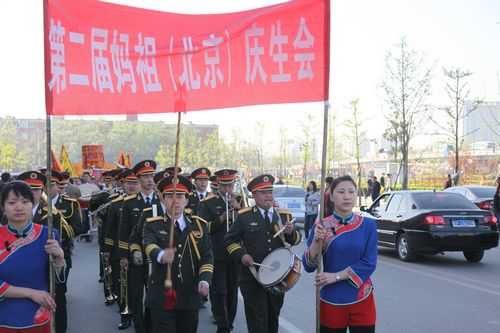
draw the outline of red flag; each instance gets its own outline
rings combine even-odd
[[[51,169],[55,170],[59,172],[62,172],[63,170],[60,163],[55,154],[52,148],[50,149],[51,153]]]
[[[121,166],[127,167],[126,165],[126,161],[123,151],[123,149],[120,149],[120,152],[116,161],[116,163],[120,165]]]
[[[79,0],[46,0],[44,13],[45,31],[45,68],[46,110],[49,115],[122,114],[155,113],[202,110],[260,104],[324,101],[328,98],[329,49],[329,0],[296,0],[251,10],[224,14],[188,15],[155,11],[97,1]]]

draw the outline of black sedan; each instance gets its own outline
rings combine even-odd
[[[496,188],[492,186],[457,186],[455,187],[451,187],[445,190],[446,191],[462,194],[470,201],[480,208],[486,210],[493,210],[493,200]]]
[[[499,235],[497,231],[497,219],[491,212],[479,209],[462,195],[456,193],[439,191],[397,191],[383,194],[369,207],[361,207],[362,215],[370,216],[377,221],[378,241],[381,246],[395,247],[399,258],[404,261],[413,261],[419,253],[434,254],[446,251],[463,251],[465,258],[470,262],[479,262],[482,258],[485,250],[498,246]]]

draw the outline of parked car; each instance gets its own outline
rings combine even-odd
[[[378,238],[379,245],[395,248],[400,259],[404,261],[413,261],[419,253],[432,254],[448,251],[462,251],[468,262],[478,262],[482,259],[485,250],[498,246],[499,235],[497,231],[497,219],[491,212],[480,209],[463,196],[457,193],[438,191],[397,191],[381,195],[369,208],[361,207],[362,215],[366,215],[375,219],[377,224]]]
[[[275,208],[284,209],[290,211],[292,215],[295,220],[295,226],[303,228],[305,217],[305,205],[304,200],[306,192],[303,188],[299,186],[287,185],[274,185]]]
[[[451,187],[445,190],[446,191],[457,193],[464,195],[467,199],[475,204],[480,208],[486,210],[493,210],[493,200],[496,188],[492,186],[458,186],[456,187]]]

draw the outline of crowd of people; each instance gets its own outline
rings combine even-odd
[[[188,174],[178,167],[170,167],[158,172],[155,160],[143,160],[133,167],[104,171],[101,184],[87,171],[80,180],[70,180],[69,174],[51,170],[49,192],[46,170],[22,172],[15,180],[3,173],[0,185],[0,205],[2,215],[0,233],[0,331],[5,332],[50,332],[49,320],[53,311],[56,332],[63,333],[67,330],[66,287],[72,265],[73,240],[80,235],[85,235],[91,226],[98,226],[100,276],[106,305],[117,304],[120,314],[117,323],[117,329],[125,329],[132,325],[136,333],[163,332],[196,332],[198,328],[198,310],[210,304],[216,332],[232,332],[238,306],[238,289],[242,294],[248,332],[278,332],[280,313],[286,293],[265,285],[259,279],[258,273],[264,260],[275,251],[300,244],[303,235],[293,225],[290,212],[276,208],[273,192],[274,176],[265,174],[254,178],[246,185],[255,203],[252,207],[244,190],[235,191],[239,171],[231,169],[218,170],[213,175],[208,168],[201,167]],[[359,192],[354,181],[349,175],[336,178],[327,177],[324,198],[320,197],[318,186],[313,180],[309,182],[304,200],[305,208],[304,234],[307,248],[302,257],[302,264],[307,272],[315,271],[319,254],[323,257],[324,270],[315,277],[316,284],[321,287],[320,318],[322,332],[375,332],[376,313],[371,276],[377,265],[377,235],[375,221],[352,212]],[[373,176],[368,184],[369,194],[375,197],[391,188],[390,174],[381,176],[382,183]],[[500,181],[496,182],[493,210],[500,218]],[[50,270],[54,272],[55,298],[48,293]],[[53,237],[48,228],[48,205],[52,205]],[[324,221],[319,222],[319,205],[323,199]],[[50,265],[49,255],[54,258]]]

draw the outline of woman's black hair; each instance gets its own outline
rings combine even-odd
[[[343,175],[345,176],[341,176],[334,179],[329,188],[331,194],[333,194],[333,192],[335,188],[340,182],[345,181],[351,182],[357,190],[357,187],[352,177],[348,175]]]
[[[317,185],[315,181],[312,180],[308,183],[311,184],[313,188],[313,192],[316,192],[317,190]],[[309,186],[308,187],[309,189]]]
[[[31,187],[24,182],[20,181],[11,181],[3,186],[0,195],[0,199],[1,207],[4,207],[4,205],[10,192],[12,192],[19,197],[19,196],[29,200],[34,204],[34,196]]]

